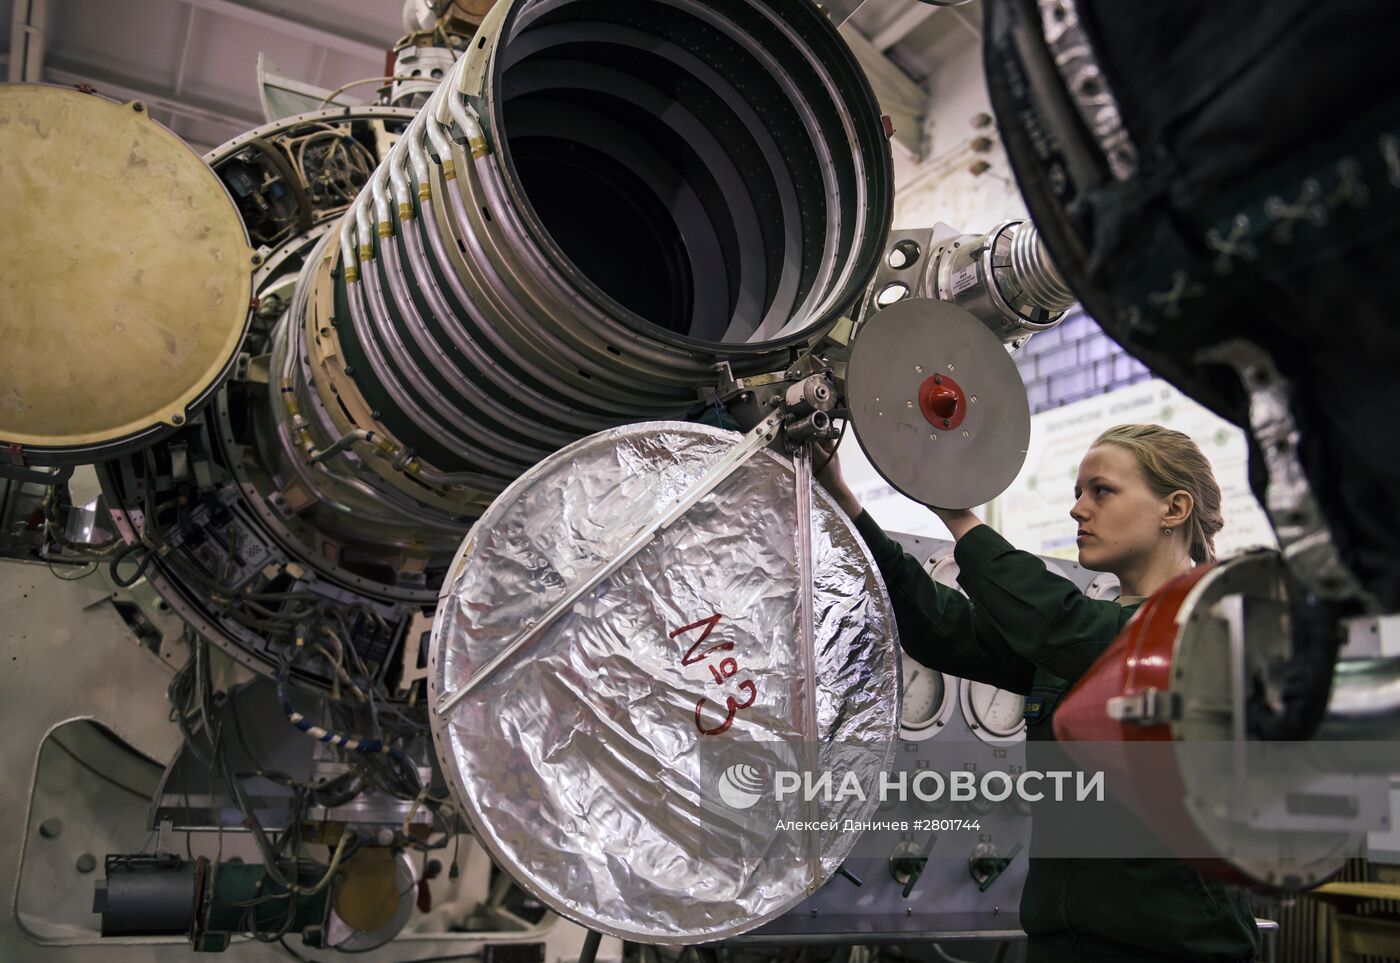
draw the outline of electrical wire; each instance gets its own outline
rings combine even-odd
[[[831,449],[819,466],[813,468],[812,472],[813,476],[819,475],[823,471],[824,471],[835,457],[845,437],[847,428],[850,420],[848,415],[842,419],[842,423],[840,431]]]

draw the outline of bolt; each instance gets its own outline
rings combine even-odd
[[[85,874],[92,872],[96,867],[96,860],[93,854],[84,852],[76,860],[75,867],[79,873]]]
[[[946,428],[952,428],[951,420],[947,419],[943,419],[943,426]]]
[[[951,371],[955,370],[954,366],[955,365],[951,362],[947,364],[947,370]]]
[[[177,414],[172,417],[173,424],[177,425],[182,425],[185,420],[183,416]]]
[[[938,441],[938,436],[934,433],[930,433],[929,437],[931,441]]]
[[[913,404],[912,400],[907,400],[906,403],[906,408],[912,408]]]
[[[970,437],[969,431],[967,429],[963,429],[962,433],[963,437]]]
[[[386,826],[379,829],[376,836],[376,840],[379,845],[385,847],[390,846],[394,842],[395,834],[392,828]]]
[[[254,253],[251,257],[251,261],[252,265],[257,266],[261,264],[263,260],[261,255]]]
[[[353,366],[348,365],[343,369],[344,373],[348,376],[353,376],[354,372]]]
[[[140,113],[145,111],[145,105],[141,102],[137,101],[132,104],[132,108],[135,112]]]
[[[976,404],[978,400],[977,396],[973,395],[969,397],[972,404]]]
[[[53,839],[60,835],[62,828],[62,823],[60,819],[54,817],[42,821],[39,827],[39,831],[41,836],[48,839]]]
[[[933,377],[934,383],[941,386],[943,383],[941,375],[935,374]]]
[[[918,374],[922,374],[924,370],[922,365],[915,365],[915,372]]]
[[[371,417],[377,420],[381,418],[381,410],[375,409],[371,411]]]

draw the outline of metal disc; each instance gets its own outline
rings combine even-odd
[[[23,447],[22,459],[38,464],[101,460],[183,424],[233,364],[249,318],[253,264],[242,220],[221,181],[185,143],[152,120],[144,105],[116,103],[71,89],[31,84],[0,85],[0,194],[11,199],[7,227],[0,235],[0,330],[6,348],[0,354],[0,445]]]
[[[591,929],[630,940],[690,944],[739,934],[794,907],[835,872],[856,841],[856,832],[815,831],[800,841],[773,831],[780,811],[758,768],[733,760],[787,759],[795,747],[810,746],[820,767],[849,767],[871,777],[889,762],[898,730],[900,653],[889,603],[868,552],[848,518],[817,488],[812,499],[814,678],[818,737],[807,738],[804,693],[809,691],[800,630],[793,465],[762,450],[551,626],[444,713],[436,707],[578,583],[599,567],[739,440],[737,433],[680,422],[654,422],[604,431],[577,442],[535,466],[502,494],[472,530],[449,571],[434,622],[430,651],[429,704],[435,747],[450,786],[491,857],[542,902]],[[879,802],[869,799],[824,800],[816,805],[821,820],[868,817]]]
[[[983,505],[1004,491],[1024,464],[1030,429],[1029,404],[1020,374],[1001,342],[971,313],[953,304],[930,299],[903,300],[872,315],[856,332],[845,386],[853,423],[860,442],[876,470],[896,489],[919,502],[951,510]]]

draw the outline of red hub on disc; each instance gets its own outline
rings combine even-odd
[[[960,426],[966,414],[968,405],[966,396],[962,389],[952,377],[935,373],[921,384],[918,393],[920,410],[930,425],[941,430],[951,430]]]

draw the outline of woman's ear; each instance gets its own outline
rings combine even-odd
[[[1163,527],[1175,528],[1185,524],[1191,515],[1194,508],[1194,500],[1192,495],[1184,490],[1176,490],[1166,497],[1164,501],[1164,513],[1161,523]]]

